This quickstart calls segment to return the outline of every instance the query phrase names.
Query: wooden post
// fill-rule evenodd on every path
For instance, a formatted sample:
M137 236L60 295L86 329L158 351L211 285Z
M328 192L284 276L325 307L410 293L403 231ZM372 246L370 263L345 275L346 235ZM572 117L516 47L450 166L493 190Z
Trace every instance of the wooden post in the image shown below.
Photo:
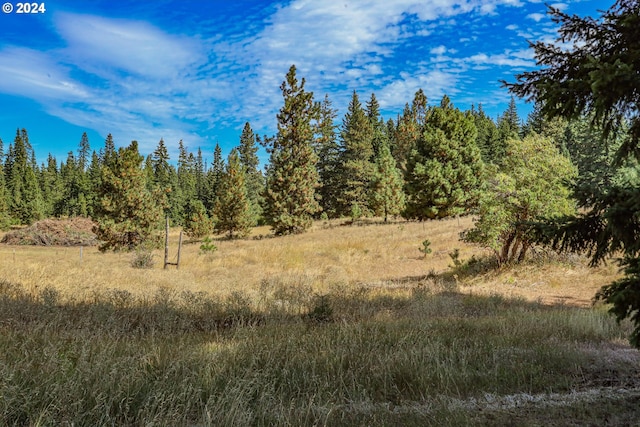
M167 215L165 223L165 240L164 263L164 269L167 269L167 265L175 265L177 270L179 267L183 234L182 230L180 231L178 247L177 262L175 263L169 262L169 219Z
M183 233L181 229L179 236L178 252L177 256L176 269L178 269L179 268L181 252L182 241Z
M164 267L162 268L166 269L168 264L169 251L168 247L169 237L169 218L167 214L165 222L165 235L164 256Z
M82 261L83 257L83 248L84 247L80 246L80 261Z

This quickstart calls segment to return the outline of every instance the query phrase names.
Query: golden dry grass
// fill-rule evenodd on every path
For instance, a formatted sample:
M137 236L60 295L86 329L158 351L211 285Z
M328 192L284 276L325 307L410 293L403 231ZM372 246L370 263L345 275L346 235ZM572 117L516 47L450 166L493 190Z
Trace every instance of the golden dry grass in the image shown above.
M135 269L130 265L135 253L99 253L96 248L84 248L81 260L79 248L15 246L0 245L0 277L34 291L49 287L57 289L63 298L88 299L97 293L112 289L126 290L138 296L153 295L160 289L175 291L207 292L213 295L228 295L236 290L251 295L257 293L263 280L291 285L300 284L322 293L333 286L354 285L373 286L380 289L410 287L431 271L441 273L448 271L452 262L449 253L458 247L461 260L488 255L487 250L461 242L458 238L460 232L472 226L472 218L466 218L424 222L371 223L363 226L345 226L342 221L316 222L309 232L299 235L270 238L268 227L255 228L250 239L232 241L220 239L215 241L218 250L210 254L200 254L199 243L183 245L180 269L163 270L163 250L154 251L155 266L151 269ZM597 290L618 275L614 265L589 270L581 260L574 263L531 264L461 279L460 290L466 293L499 294L552 303L562 302L587 306ZM170 260L175 261L178 230L171 230ZM425 257L418 250L425 239L430 239L433 252Z

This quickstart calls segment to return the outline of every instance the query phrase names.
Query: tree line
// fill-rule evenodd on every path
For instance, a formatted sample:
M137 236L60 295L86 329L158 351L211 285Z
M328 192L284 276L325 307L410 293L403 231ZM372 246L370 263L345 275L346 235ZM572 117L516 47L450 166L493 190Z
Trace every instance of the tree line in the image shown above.
M573 211L566 180L577 176L574 165L584 153L581 133L574 130L587 120L545 120L537 107L525 121L519 117L513 97L508 107L495 121L478 105L465 112L455 107L446 95L436 104L431 106L421 88L395 119L383 120L375 93L363 104L355 90L341 123L327 95L317 102L292 65L281 86L284 104L277 115L277 133L272 136L256 136L249 122L244 125L238 145L223 159L221 147L216 143L211 164L207 164L200 148L194 153L180 140L176 163L170 159L165 141L161 139L153 152L143 157L136 141L117 150L111 134L99 150L92 150L85 132L77 148L60 163L51 155L39 166L26 130L20 129L5 154L0 140L0 223L5 227L14 224L27 224L45 217L89 216L96 220L102 250L135 248L152 237L166 215L195 239L217 232L232 238L246 235L254 225L269 224L277 235L304 232L314 219L382 217L385 221L398 215L414 220L437 219L474 212L480 216L475 228L464 237L492 248L501 262L524 258L532 238L516 225L540 215L555 216ZM258 145L264 146L270 158L263 172L259 167Z

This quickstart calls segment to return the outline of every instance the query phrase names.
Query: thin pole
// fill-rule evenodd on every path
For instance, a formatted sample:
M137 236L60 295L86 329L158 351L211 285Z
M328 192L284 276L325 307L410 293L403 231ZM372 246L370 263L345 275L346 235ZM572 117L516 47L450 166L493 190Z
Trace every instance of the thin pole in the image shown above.
M169 242L169 218L167 214L165 222L165 235L164 256L164 269L166 269L168 264L169 252L168 244Z
M181 229L179 236L178 252L177 256L176 269L178 269L179 268L181 252L182 241L183 233Z

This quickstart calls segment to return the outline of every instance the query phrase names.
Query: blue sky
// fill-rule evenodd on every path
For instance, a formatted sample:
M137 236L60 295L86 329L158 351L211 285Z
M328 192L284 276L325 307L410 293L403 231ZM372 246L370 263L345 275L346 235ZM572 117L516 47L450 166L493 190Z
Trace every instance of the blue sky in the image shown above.
M510 96L500 85L499 79L513 80L513 74L536 67L526 40L554 41L556 27L545 14L544 2L531 0L295 0L290 2L157 0L152 2L133 0L47 0L44 14L18 14L14 12L0 14L0 137L7 148L18 127L27 129L40 163L50 153L64 161L67 151L76 151L82 133L87 131L92 148L98 150L111 132L118 147L137 139L142 154L150 154L163 137L174 160L180 138L194 152L200 147L209 160L217 141L225 153L238 144L242 125L248 120L256 133L274 135L276 128L276 113L283 103L279 86L292 63L318 101L328 94L338 112L339 124L354 89L364 102L375 92L385 118L395 117L420 87L433 105L446 93L461 110L480 103L493 118L505 109ZM569 13L595 15L613 2L584 0L552 3ZM519 112L524 119L531 108L519 102Z

